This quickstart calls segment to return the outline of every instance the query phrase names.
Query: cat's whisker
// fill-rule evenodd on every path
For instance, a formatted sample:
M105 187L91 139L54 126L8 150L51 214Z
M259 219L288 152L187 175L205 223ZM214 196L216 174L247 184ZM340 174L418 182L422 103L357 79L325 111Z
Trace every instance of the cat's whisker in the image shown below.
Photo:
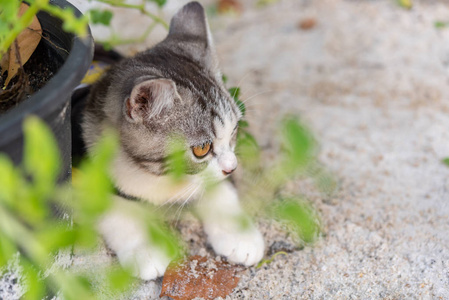
M246 111L248 108L255 108L261 105L262 104L264 103L258 102L260 103L252 102L251 104L250 102L247 106L246 104L245 107Z
M237 85L237 88L240 88L242 83L243 83L243 81L247 76L251 74L251 71L250 71L246 73L239 81ZM233 99L235 96L236 91L233 96L232 94Z
M247 109L246 112L246 114L253 113L253 112L257 112L259 110L255 109Z
M177 203L177 201L181 199L191 191L197 185L194 183L190 183L189 185L182 189L177 193L175 195L164 201L164 203L158 207L155 211L157 211L160 209L165 208L164 213L164 214L172 207ZM166 206L169 204L170 204L168 207Z
M274 92L274 90L265 90L267 91L263 91L249 97L243 100L242 103L245 104L250 100L255 98L256 97L267 93Z
M199 184L191 193L186 199L180 206L177 210L175 214L176 215L176 219L175 226L177 226L179 222L182 210L189 201L197 191L200 187Z
M181 201L183 201L184 197L196 188L196 184L192 183L176 195L172 197L165 202L165 204L169 204L170 202L170 206L166 209L168 210L169 209L176 204L177 204Z

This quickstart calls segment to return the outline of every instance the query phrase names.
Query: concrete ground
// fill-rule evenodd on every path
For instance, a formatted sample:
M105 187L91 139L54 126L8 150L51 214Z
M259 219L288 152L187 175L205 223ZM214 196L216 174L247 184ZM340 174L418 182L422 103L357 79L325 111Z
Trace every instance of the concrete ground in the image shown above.
M305 194L319 212L323 223L323 236L313 245L275 258L273 262L258 269L250 268L241 273L240 283L228 299L449 299L449 168L440 161L449 155L449 28L436 28L435 21L449 22L449 3L444 0L415 1L412 10L402 8L393 0L366 1L360 0L281 0L257 9L252 1L245 1L241 15L211 17L211 23L223 71L230 80L230 86L238 84L247 100L250 128L264 149L267 162L276 156L276 127L285 114L295 114L309 126L320 144L319 159L334 175L338 183L338 190L330 197L321 194L301 180L291 182L286 188L290 193ZM192 254L207 253L204 234L196 220L181 221L181 231L187 241L193 240ZM161 280L137 285L131 299L159 299ZM285 234L268 221L260 223L269 249L285 240ZM99 263L113 259L103 251L92 261ZM84 265L87 259L80 257L71 262L75 265ZM304 30L304 22L312 19L316 23ZM130 54L135 48L121 48Z
M252 129L263 146L270 150L279 118L286 113L299 115L311 128L321 145L320 159L335 175L340 185L337 193L330 200L310 193L310 198L321 213L326 235L315 245L285 256L278 256L273 263L259 270L249 269L231 299L449 299L449 170L440 160L449 155L449 28L439 29L435 27L435 21L449 21L449 4L445 1L416 1L412 10L403 9L393 1L344 1L340 0L296 1L280 1L261 10L247 10L237 22L214 32L224 72L237 83L251 96L266 91L250 101L251 110L249 118ZM311 17L317 24L308 30L298 29L298 24ZM298 182L296 192L309 194Z
M333 173L340 186L332 197L326 197L301 181L293 182L287 187L290 193L305 194L321 214L325 235L314 245L284 256L280 255L271 263L259 269L251 268L244 272L237 288L227 299L449 299L449 168L440 161L449 155L449 34L449 28L436 28L435 21L449 22L449 4L445 1L415 1L412 10L403 9L393 0L367 1L321 0L311 1L285 0L259 8L246 0L241 16L210 18L223 72L230 78L230 86L240 86L247 101L248 118L252 131L265 151L267 162L276 157L277 127L285 114L296 114L310 127L320 144L319 160ZM205 252L204 236L198 224L192 221L190 230L181 228L186 240L193 238L197 242L191 254ZM266 222L261 223L269 249L284 239L285 235ZM160 283L145 283L136 292L136 298L157 299ZM302 29L305 25L311 19L316 23L308 29Z

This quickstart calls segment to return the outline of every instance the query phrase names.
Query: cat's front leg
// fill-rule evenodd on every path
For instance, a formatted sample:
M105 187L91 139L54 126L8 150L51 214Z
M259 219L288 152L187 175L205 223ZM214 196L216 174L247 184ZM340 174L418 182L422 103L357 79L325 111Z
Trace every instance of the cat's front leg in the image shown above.
M145 224L136 215L136 210L142 209L139 203L132 203L117 196L115 199L114 207L103 216L98 224L98 229L107 244L116 254L120 263L123 267L131 270L134 276L138 277L145 280L152 280L164 275L166 269L171 260L164 251L150 242Z
M264 254L264 241L262 235L249 218L243 211L239 204L237 192L230 182L225 181L220 183L206 194L198 203L197 212L203 223L204 229L208 237L208 240L217 254L225 256L229 261L247 266L253 265L260 261ZM246 219L246 223L241 221Z

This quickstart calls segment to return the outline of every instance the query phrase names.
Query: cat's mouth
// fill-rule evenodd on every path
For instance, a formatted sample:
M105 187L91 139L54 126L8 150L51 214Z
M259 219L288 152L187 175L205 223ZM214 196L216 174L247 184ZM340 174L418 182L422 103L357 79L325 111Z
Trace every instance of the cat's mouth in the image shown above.
M233 173L236 168L230 170L229 171L225 170L222 170L222 174L226 176L226 177Z

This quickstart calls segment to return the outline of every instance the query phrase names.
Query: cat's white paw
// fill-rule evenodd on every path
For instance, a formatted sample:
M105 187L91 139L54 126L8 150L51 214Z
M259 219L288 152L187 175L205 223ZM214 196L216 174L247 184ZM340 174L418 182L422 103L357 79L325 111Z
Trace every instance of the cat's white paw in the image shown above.
M263 258L264 252L264 242L263 237L259 230L253 227L243 230L230 230L224 226L210 225L205 228L208 235L208 239L216 253L225 256L231 262L245 265L246 266L250 266L256 264Z
M117 255L121 265L125 268L129 268L134 276L140 278L144 280L153 280L161 276L163 276L171 260L167 255L157 248L146 245L140 245L133 248L117 253Z

